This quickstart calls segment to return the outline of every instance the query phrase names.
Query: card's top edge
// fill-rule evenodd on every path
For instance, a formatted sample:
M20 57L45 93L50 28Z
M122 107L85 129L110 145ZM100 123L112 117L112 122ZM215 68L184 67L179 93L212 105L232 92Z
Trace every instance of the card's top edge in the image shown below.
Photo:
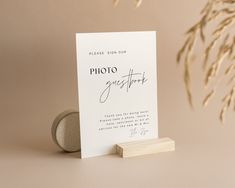
M76 33L76 35L80 35L93 34L105 34L110 33L114 34L125 33L157 33L157 31L120 31L116 32L80 32Z

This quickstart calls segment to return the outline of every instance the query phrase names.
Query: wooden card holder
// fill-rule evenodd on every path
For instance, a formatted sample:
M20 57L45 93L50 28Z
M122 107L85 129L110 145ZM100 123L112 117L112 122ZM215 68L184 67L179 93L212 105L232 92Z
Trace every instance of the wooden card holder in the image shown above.
M174 151L175 149L175 141L169 138L162 138L158 139L154 139L138 141L123 143L117 144L116 147L117 154L124 158L129 157L139 156L143 155L160 153L161 152L165 152Z

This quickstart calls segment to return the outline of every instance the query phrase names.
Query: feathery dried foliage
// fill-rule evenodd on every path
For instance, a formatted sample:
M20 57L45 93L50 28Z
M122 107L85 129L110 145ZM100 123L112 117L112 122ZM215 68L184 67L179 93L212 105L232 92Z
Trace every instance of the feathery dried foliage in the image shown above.
M137 8L142 4L142 0L134 0L135 6ZM116 6L119 4L120 0L113 0L113 5Z
M193 101L191 85L191 71L192 71L190 67L192 54L195 52L195 46L199 38L204 47L204 57L202 61L202 65L205 76L204 81L205 89L207 89L209 85L213 88L206 96L203 101L203 105L206 107L215 95L218 85L218 80L225 79L229 79L228 83L229 91L225 96L222 101L222 106L219 117L220 120L223 124L225 121L225 117L226 113L231 106L235 111L235 101L234 97L235 93L235 84L231 85L235 82L235 55L234 51L235 41L235 36L230 29L235 25L235 0L209 0L204 7L201 12L201 17L199 21L189 29L186 33L186 38L185 42L182 47L179 51L177 57L177 61L178 65L181 61L184 65L183 67L184 71L184 82L189 103L192 108L193 106ZM216 26L212 33L207 34L205 31L207 27L212 26L210 25L216 24ZM221 68L225 68L225 72L221 74ZM216 57L211 56L212 52L216 54Z

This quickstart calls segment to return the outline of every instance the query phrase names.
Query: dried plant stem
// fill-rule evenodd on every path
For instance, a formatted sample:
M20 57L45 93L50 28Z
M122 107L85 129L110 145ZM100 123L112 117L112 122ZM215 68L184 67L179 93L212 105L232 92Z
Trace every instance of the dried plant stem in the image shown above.
M214 36L220 36L225 29L226 29L234 23L235 19L235 15L231 15L233 16L230 16L222 21L219 25L219 26L213 33Z
M235 68L235 64L232 64L226 69L224 74L227 75L231 74L231 73Z
M119 4L119 0L113 0L113 4L115 7Z
M204 53L204 58L203 69L206 70L207 65L209 57L211 51L214 47L215 46L217 41L219 40L220 36L216 36L218 37L215 37L206 49Z
M215 77L218 75L221 65L224 60L228 54L228 51L223 51L225 52L221 54L217 59L211 66L207 72L205 82L205 86L207 86L210 81Z
M137 8L142 4L142 0L135 0L135 5Z
M176 58L178 65L183 59L184 65L183 67L184 71L184 81L186 89L187 96L190 106L193 107L193 103L191 87L191 56L195 50L194 47L197 39L200 38L203 44L207 41L207 36L204 32L208 24L213 21L216 21L221 18L221 20L217 26L211 34L212 40L208 42L208 43L204 51L204 57L202 65L203 69L205 73L204 85L207 87L209 84L213 84L213 88L206 96L203 101L203 106L207 106L216 93L218 83L212 81L219 77L220 77L220 72L222 66L227 66L224 73L221 78L230 77L228 84L235 83L235 74L234 74L235 66L235 56L234 52L235 40L235 34L232 39L230 36L231 33L229 29L235 25L235 0L208 0L207 4L204 7L201 12L201 19L186 32L186 39L182 47L179 51ZM224 122L226 113L231 104L234 99L235 88L233 87L224 99L222 108L220 114L220 118L221 122ZM216 57L210 57L217 48L219 48ZM225 64L225 60L231 61L233 62L228 65ZM212 58L215 59L210 62L208 61ZM234 111L235 109L235 103L234 105ZM224 37L223 41L221 39Z
M193 103L192 96L191 85L190 66L192 62L191 61L192 51L196 42L196 36L197 30L193 32L190 38L188 45L187 51L187 55L185 56L184 71L184 81L186 89L187 95L188 100L191 107L192 109L193 107Z
M205 98L203 101L203 106L206 107L207 107L209 102L215 94L215 90L213 89Z
M224 104L222 109L220 113L220 120L224 125L225 121L225 115L227 111L229 108L230 107L231 107L233 100L234 102L235 87L235 85L230 91L223 99L224 100L222 100Z
M142 0L134 0L135 4L136 9L137 8L142 4ZM120 0L113 0L113 4L115 7L119 4Z

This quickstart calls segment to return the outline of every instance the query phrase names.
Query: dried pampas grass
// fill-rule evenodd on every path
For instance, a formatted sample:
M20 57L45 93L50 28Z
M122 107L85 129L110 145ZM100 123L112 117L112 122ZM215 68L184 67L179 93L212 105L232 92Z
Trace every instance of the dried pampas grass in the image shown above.
M205 89L210 85L214 88L207 94L203 101L203 106L207 106L212 99L216 93L218 82L213 82L220 77L226 78L227 76L229 79L228 86L235 82L235 74L233 74L235 69L235 56L234 52L235 40L235 36L231 31L232 26L234 26L235 22L235 0L209 0L201 12L201 19L186 32L186 38L185 42L182 47L179 51L176 58L178 64L182 61L184 64L183 68L184 70L184 82L189 103L192 108L193 106L193 100L191 86L191 70L190 66L191 62L191 57L195 50L195 46L198 38L200 39L202 44L205 46L204 53L202 63L203 70L205 74L204 83ZM235 92L235 86L232 86L229 91L224 97L222 101L222 107L220 111L219 118L222 123L226 122L225 121L225 114L232 105L235 111L235 102L234 98ZM210 24L218 22L217 26L209 36L205 34L205 30ZM215 57L211 56L212 52L217 54ZM224 75L221 71L222 67L225 69ZM231 62L229 65L225 64L225 61ZM208 43L208 45L204 44Z
M135 6L137 8L142 4L142 0L134 0ZM113 0L113 5L116 6L119 4L120 0Z

